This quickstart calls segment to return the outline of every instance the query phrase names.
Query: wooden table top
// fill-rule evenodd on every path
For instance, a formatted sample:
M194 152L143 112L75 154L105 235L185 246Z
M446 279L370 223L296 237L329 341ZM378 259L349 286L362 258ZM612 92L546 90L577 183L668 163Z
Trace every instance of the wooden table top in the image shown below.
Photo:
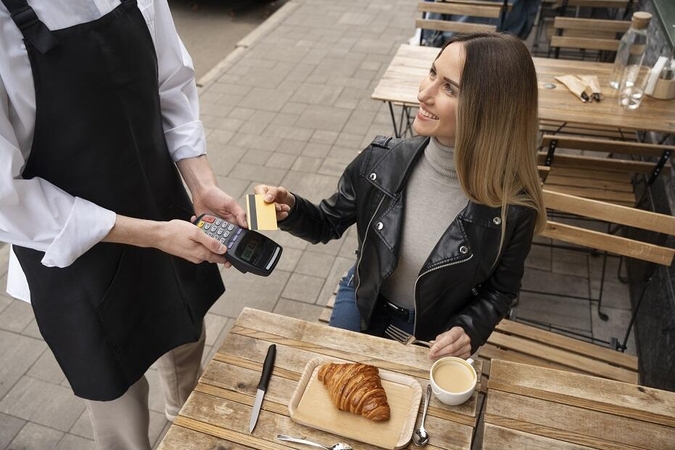
M539 93L539 120L548 120L613 127L624 129L650 130L667 133L675 132L675 100L658 100L646 96L638 109L632 111L619 107L617 100L617 91L609 87L608 80L612 65L608 63L603 63L534 57L533 61L538 75ZM439 48L414 46L402 44L374 90L370 98L407 106L418 106L417 95L420 81L427 74L435 57L439 53ZM600 102L583 103L553 77L566 74L583 75L597 75L605 98ZM554 89L545 88L549 84L555 85Z
M377 448L296 423L290 417L288 405L307 363L316 357L368 363L387 371L410 376L419 382L424 392L428 383L428 372L432 362L427 357L428 349L414 346L405 346L393 341L329 327L324 324L307 322L279 315L246 308L239 317L217 353L209 363L198 384L160 445L160 450L233 449L267 449L274 450L292 447L300 449L309 447L277 441L276 434L284 434L305 438L324 444L344 441L359 449L373 449ZM425 426L430 435L428 450L470 448L482 398L477 389L471 399L462 405L453 407L444 405L432 396ZM247 430L264 358L270 344L277 344L276 362L256 428L251 435ZM422 411L418 411L415 424L419 424ZM479 373L482 366L481 361L475 361ZM415 448L411 442L406 448Z
M577 450L589 448L608 449L672 449L675 442L675 393L627 383L557 370L493 359L484 414L484 426L481 430L483 449L487 450L543 448Z

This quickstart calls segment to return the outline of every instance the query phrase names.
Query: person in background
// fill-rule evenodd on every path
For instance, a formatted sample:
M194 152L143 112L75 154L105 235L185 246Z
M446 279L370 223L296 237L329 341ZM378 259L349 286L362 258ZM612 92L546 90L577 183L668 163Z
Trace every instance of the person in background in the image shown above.
M198 98L192 63L176 32L167 0L2 0L0 11L0 240L13 244L8 277L8 293L31 302L39 328L76 395L85 399L98 449L149 449L148 383L143 373L156 361L166 401L166 418L173 419L197 381L204 344L204 315L225 289L216 263L225 263L226 248L189 222L195 213L212 212L245 227L245 213L234 199L219 189L205 154L205 134L199 118Z
M316 205L283 187L257 185L254 192L265 195L265 202L275 202L280 228L315 244L339 238L354 223L358 228L357 264L340 284L330 323L334 326L381 336L390 323L415 335L418 339L434 341L429 354L432 359L449 354L466 358L483 344L517 297L534 233L544 227L546 217L536 163L537 113L537 80L532 60L526 46L512 35L492 33L457 34L442 48L418 90L419 109L412 125L418 136L406 140L378 136L345 170L333 195Z

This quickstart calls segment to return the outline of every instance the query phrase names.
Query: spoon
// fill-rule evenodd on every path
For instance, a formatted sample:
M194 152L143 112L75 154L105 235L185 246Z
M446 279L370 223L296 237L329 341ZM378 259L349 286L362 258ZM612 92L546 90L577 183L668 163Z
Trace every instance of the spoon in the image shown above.
M298 438L291 437L286 435L277 435L277 439L284 441L286 441L303 444L325 449L326 450L353 450L351 446L345 443L337 443L329 447L307 440Z
M425 421L430 400L432 389L429 383L426 390L425 401L423 409L423 413L421 421L419 428L414 431L413 436L413 443L417 446L423 446L427 444L429 440L429 436L424 426Z

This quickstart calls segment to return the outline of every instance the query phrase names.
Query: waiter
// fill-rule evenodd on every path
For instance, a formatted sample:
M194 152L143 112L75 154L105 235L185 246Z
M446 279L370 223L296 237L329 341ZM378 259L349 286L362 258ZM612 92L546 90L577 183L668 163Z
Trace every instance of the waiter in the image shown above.
M189 222L194 213L211 212L244 226L245 213L234 199L220 190L205 155L205 136L198 114L198 99L191 60L177 35L166 0L24 0L1 0L0 11L0 240L14 244L7 291L31 301L39 328L78 397L86 399L98 448L149 449L146 371L157 359L169 418L174 417L196 383L204 342L203 316L224 290L216 262L224 263L225 247ZM192 194L192 202L183 186L183 179Z

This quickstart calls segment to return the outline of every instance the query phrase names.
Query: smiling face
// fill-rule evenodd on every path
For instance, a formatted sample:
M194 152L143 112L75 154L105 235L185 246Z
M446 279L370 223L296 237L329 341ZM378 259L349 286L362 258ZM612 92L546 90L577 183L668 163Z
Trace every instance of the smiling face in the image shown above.
M412 127L418 135L436 137L441 144L448 146L454 146L456 127L456 116L461 74L463 69L465 57L463 44L458 42L447 46L433 63L429 73L421 82L418 95L420 106Z

